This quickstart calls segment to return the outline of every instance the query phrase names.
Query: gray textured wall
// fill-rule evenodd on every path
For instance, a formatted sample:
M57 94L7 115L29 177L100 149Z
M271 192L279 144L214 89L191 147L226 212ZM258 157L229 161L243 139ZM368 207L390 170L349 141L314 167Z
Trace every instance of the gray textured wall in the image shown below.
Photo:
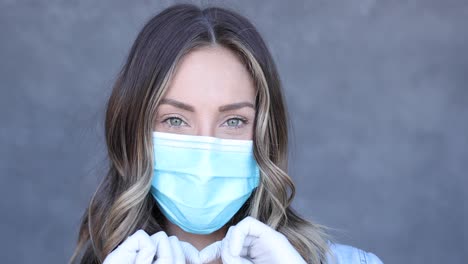
M375 252L385 263L461 263L467 259L467 224L468 116L468 1L443 0L377 0L245 1L204 1L234 8L251 19L266 39L277 62L283 80L293 126L291 172L297 183L296 207L305 216L320 223L341 230L333 232L341 242ZM74 248L79 219L103 172L105 153L102 125L104 106L114 78L136 35L147 19L173 1L2 1L0 5L0 107L0 146L1 263L65 263Z

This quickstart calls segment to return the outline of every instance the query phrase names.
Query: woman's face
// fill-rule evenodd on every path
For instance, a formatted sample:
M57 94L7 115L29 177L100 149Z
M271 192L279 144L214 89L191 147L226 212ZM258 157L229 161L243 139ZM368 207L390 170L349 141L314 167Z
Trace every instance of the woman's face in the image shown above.
M205 47L192 51L182 59L166 94L158 107L154 130L161 132L216 137L221 138L250 140L253 136L253 124L255 116L255 89L253 81L247 69L231 50L217 45L216 47Z

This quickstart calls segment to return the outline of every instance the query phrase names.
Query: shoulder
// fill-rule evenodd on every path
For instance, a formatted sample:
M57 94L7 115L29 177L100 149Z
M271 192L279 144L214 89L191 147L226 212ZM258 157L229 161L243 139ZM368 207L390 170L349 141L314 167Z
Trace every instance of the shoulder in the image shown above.
M327 257L329 264L383 264L383 262L374 254L352 246L343 244L328 242L330 247L330 251Z

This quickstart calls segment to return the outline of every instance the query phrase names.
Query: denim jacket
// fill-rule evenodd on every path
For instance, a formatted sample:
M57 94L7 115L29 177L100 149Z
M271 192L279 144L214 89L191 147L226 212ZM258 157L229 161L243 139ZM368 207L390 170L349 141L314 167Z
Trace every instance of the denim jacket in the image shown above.
M374 254L370 252L367 252L361 249L347 245L335 243L332 243L329 241L330 250L333 256L327 255L328 263L333 264L383 264L383 262Z

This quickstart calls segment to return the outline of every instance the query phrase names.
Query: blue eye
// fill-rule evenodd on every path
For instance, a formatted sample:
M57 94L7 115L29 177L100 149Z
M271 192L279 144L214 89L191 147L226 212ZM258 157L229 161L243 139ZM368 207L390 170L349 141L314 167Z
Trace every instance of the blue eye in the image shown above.
M177 117L170 117L163 121L169 124L171 126L177 127L180 126L186 122L182 121L183 120Z
M247 120L246 119L238 118L230 118L232 119L228 119L225 123L226 123L228 127L233 128L237 128L241 127L245 124Z

